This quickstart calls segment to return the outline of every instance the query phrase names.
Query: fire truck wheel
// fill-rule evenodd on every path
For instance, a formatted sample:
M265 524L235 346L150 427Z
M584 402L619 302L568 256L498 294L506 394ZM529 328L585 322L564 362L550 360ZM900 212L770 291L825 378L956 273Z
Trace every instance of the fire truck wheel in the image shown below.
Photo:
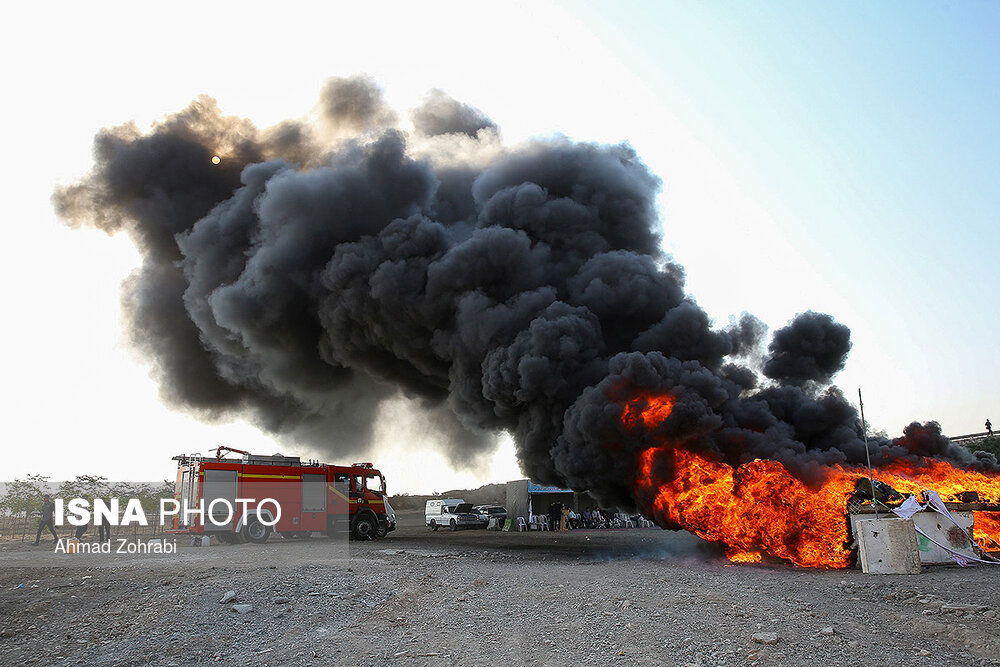
M433 518L430 523L430 526L433 531L437 531L439 527L435 520Z
M262 544L266 542L271 532L271 528L265 525L255 518L251 518L241 531L244 538L249 542Z
M450 521L450 527L451 531L457 531L458 527L456 522L453 518Z
M356 539L361 540L372 540L377 539L377 521L370 515L366 513L357 516L354 523L353 534Z

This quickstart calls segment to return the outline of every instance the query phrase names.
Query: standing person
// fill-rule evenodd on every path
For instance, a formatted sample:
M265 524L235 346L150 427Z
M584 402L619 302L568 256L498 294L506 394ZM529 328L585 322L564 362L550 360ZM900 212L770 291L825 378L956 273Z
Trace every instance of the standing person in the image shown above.
M992 425L989 419L987 417L985 424L987 431L988 436L993 436Z
M49 495L45 494L43 498L43 504L41 508L41 517L39 521L36 537L33 546L39 546L41 536L43 529L47 527L51 532L54 538L54 542L58 543L58 536L54 528L53 517L55 507Z
M100 542L110 541L111 537L111 528L110 523L101 515L97 515L96 520L98 531L98 538Z

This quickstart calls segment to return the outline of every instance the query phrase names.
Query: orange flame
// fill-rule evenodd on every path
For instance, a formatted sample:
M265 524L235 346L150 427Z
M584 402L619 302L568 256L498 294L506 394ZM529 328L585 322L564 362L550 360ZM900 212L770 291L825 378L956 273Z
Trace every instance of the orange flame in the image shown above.
M831 465L819 489L809 488L777 461L758 460L735 467L683 448L665 444L642 451L634 491L642 509L661 526L679 526L707 540L723 544L728 558L735 562L759 562L765 555L784 559L801 566L837 568L849 567L851 559L846 503L858 479L867 478L867 470L849 466ZM1000 500L1000 477L958 469L943 461L924 459L916 464L900 461L875 471L873 476L907 495L932 488L946 499L968 489L978 491L982 499ZM643 396L627 404L621 420L628 426L653 425L667 418L676 400L669 396L654 398ZM977 538L984 547L985 540L1000 539L1000 515L980 512L975 515Z
M667 395L657 395L641 396L631 401L626 405L622 418L625 425L631 428L636 428L640 422L647 427L652 427L666 420L670 415L676 402L674 396Z
M1000 513L996 512L975 512L974 517L973 534L981 547L987 551L1000 551Z

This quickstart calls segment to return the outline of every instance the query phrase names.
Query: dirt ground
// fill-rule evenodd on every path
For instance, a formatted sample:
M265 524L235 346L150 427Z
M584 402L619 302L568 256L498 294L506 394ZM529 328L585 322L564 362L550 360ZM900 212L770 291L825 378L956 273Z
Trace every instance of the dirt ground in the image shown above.
M432 532L422 526L419 513L400 516L400 528L384 540L351 544L346 552L326 538L180 549L176 555L159 557L124 556L82 559L10 542L0 543L0 665L125 665L176 666L212 662L229 665L396 665L410 667L449 665L880 665L1000 665L1000 568L935 567L913 576L871 576L857 570L823 571L780 565L731 565L712 547L688 534L649 529L589 530L556 533ZM219 602L231 590L236 599ZM38 560L25 567L26 555Z

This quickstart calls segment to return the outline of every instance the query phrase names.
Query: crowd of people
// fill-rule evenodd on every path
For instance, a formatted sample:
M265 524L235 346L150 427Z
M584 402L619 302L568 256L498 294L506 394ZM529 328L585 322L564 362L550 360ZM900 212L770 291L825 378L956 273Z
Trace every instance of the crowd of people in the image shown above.
M548 525L551 530L572 530L584 528L590 529L618 527L621 522L616 513L598 507L587 507L581 512L576 512L572 508L564 506L561 502L552 502L548 508ZM631 518L634 525L639 525L639 517L636 515Z

